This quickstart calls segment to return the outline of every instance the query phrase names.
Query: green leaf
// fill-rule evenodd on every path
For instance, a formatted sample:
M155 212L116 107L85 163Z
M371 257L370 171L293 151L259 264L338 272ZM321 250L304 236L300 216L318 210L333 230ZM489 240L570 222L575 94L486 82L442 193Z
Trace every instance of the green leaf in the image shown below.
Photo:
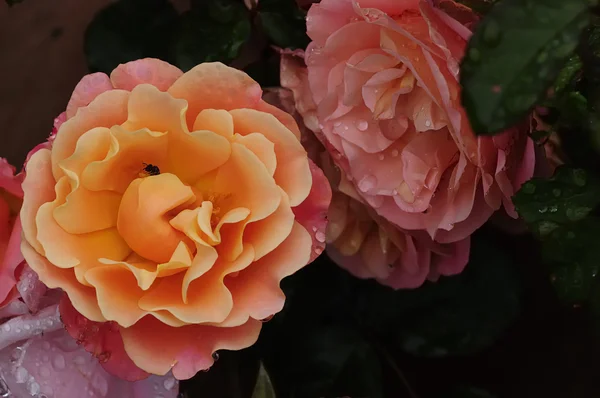
M418 289L396 291L373 284L373 291L363 293L359 317L363 322L365 327L376 329L383 339L411 354L426 357L440 357L450 355L460 355L473 353L491 345L513 322L520 313L521 301L521 286L517 275L511 266L514 262L507 249L503 249L491 238L480 232L472 237L471 258L466 268L460 275L449 277L442 277L435 283L428 282Z
M218 62L229 63L237 57L243 45L249 40L251 33L250 13L242 3L234 0L208 0L200 3L182 16L171 51L171 56L175 64L183 70L186 71L203 62Z
M152 57L167 60L168 56L168 47L177 17L176 11L168 0L121 0L105 8L98 13L88 27L85 33L84 50L89 68L93 72L103 72L108 74L119 64L147 57Z
M586 302L597 285L596 277L600 270L600 246L596 241L600 233L600 219L593 215L593 211L600 203L600 180L582 169L575 169L563 166L557 170L551 179L535 178L525 183L512 199L519 214L527 223L529 227L542 242L542 253L544 261L550 266L551 280L560 299L567 303L578 304Z
M259 1L257 19L259 24L271 43L282 48L289 48L294 49L299 48L304 49L310 41L306 33L305 12L299 8L295 0L266 0Z
M494 134L519 122L545 94L546 90L555 80L565 61L575 51L581 32L589 24L588 0L504 0L495 5L478 26L470 42L461 67L462 100L474 130L478 134Z
M261 363L257 380L257 382L252 395L252 398L276 398L275 392L269 376L263 364Z
M513 202L519 214L529 225L534 233L539 237L544 238L562 225L578 221L586 217L600 202L600 181L582 169L573 169L566 167L559 167L551 179L535 178L525 183L513 198Z

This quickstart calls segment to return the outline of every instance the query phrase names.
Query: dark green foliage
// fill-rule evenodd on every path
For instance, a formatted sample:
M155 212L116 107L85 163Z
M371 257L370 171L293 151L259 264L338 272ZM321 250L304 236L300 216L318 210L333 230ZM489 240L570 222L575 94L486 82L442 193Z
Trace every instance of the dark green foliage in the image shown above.
M174 63L183 70L187 71L199 63L219 61L225 63L230 63L238 56L244 44L250 39L251 29L250 15L243 3L235 0L211 0L196 3L192 9L181 16L170 54Z
M503 0L494 6L478 26L469 44L461 69L462 99L474 131L479 134L491 134L496 133L521 121L538 101L545 96L546 91L555 80L565 61L575 50L581 33L589 23L588 0Z
M167 60L171 36L177 21L177 14L171 3L167 0L120 0L99 12L86 30L84 48L89 68L93 72L100 72L109 73L119 64L146 57L152 57Z
M282 48L290 48L294 49L298 48L305 49L310 40L306 34L306 26L305 22L306 12L300 9L294 0L263 0L258 2L257 19L259 24L272 44Z

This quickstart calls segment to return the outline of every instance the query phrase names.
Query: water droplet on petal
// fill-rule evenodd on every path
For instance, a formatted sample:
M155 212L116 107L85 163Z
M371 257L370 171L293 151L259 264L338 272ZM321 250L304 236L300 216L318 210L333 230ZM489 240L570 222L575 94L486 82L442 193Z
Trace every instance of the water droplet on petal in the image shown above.
M427 127L431 127L432 123L430 120L426 120L425 122L425 126Z
M392 152L391 151L393 157L397 157L399 153L400 152L396 149L393 149Z
M376 187L377 183L377 178L373 175L366 175L360 180L358 184L358 188L363 192L367 192Z
M20 366L13 370L14 378L15 376L15 381L20 384L25 383L27 380L29 375L27 370L23 367Z
M267 322L271 320L274 316L274 315L275 314L271 315L265 318L260 320L262 322Z
M165 390L169 391L172 390L176 383L175 379L172 377L168 377L168 378L164 380L163 385L165 389Z
M31 328L32 327L28 324L26 324L22 327L26 330L30 330Z
M385 159L385 155L383 154L379 154L378 157L379 160L383 160Z
M334 121L334 127L338 127L341 126L341 122L340 121L336 121L335 123Z
M364 120L359 120L356 125L358 129L358 130L363 131L367 130L369 125L368 122Z
M65 369L66 365L64 356L62 354L58 354L53 358L53 362L52 362L56 370L61 370Z
M92 379L92 386L96 392L100 394L103 398L107 395L108 389L108 383L106 379L100 374L99 373L95 373Z
M315 238L318 242L323 243L325 242L326 238L325 234L321 231L317 231L315 234Z
M11 326L7 323L8 324L3 325L3 330L7 332L9 332L11 330Z

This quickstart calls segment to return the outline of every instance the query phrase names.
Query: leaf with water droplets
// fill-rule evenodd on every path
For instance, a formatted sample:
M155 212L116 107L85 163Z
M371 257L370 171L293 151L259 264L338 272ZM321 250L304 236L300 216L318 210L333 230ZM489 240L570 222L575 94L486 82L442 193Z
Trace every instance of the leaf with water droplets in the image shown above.
M596 241L600 233L600 219L592 215L593 210L600 205L600 180L584 170L565 167L560 167L551 179L536 178L528 181L514 197L513 201L518 212L533 232L542 242L542 255L545 263L550 266L551 280L560 299L571 304L580 304L586 301L598 284L596 277L599 271L600 246Z
M546 90L554 82L566 59L576 48L581 32L589 23L588 0L505 0L495 5L478 26L471 40L461 67L462 100L474 131L478 134L494 134L519 122L545 94Z

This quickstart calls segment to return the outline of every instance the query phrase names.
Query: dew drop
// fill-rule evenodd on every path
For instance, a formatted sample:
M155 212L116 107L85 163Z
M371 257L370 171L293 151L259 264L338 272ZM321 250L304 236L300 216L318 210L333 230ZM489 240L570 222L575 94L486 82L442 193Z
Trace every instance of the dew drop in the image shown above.
M356 125L358 129L358 130L363 131L367 130L369 125L368 122L364 120L359 120Z
M471 61L477 63L480 61L481 55L479 50L475 48L471 48L468 53L468 55Z
M37 396L41 391L40 385L37 382L33 381L27 387L29 393L33 396Z
M15 381L20 384L25 383L27 380L29 375L27 370L23 367L18 366L14 371Z
M587 207L580 207L576 208L569 208L566 210L566 214L568 218L572 221L577 221L582 219L586 217L590 211L591 209Z
M326 238L325 234L321 231L317 231L315 234L315 238L318 242L323 243L325 242Z
M267 322L273 319L274 315L275 314L271 315L265 318L260 320L262 322Z
M341 126L341 122L340 121L336 121L335 123L334 121L334 127L338 127Z
M22 327L26 330L30 330L31 328L32 327L28 324L26 324Z
M360 180L358 184L358 188L363 192L366 192L376 187L377 183L377 178L373 175L366 175Z
M168 391L172 390L176 383L174 378L173 377L169 377L165 379L163 383L163 387Z
M66 365L64 356L61 354L57 354L53 359L53 365L57 370L61 370L65 369Z
M427 127L431 127L432 123L430 120L426 120L425 122L425 126Z
M534 184L532 183L525 183L522 187L521 189L524 193L529 194L531 194L535 193L536 188Z
M217 352L213 352L212 354L212 358L215 362L216 361L219 359L219 353Z
M586 185L587 181L587 175L585 170L580 169L576 169L572 171L573 175L573 180L576 185L582 187Z
M100 374L99 373L95 373L92 379L92 386L96 392L100 394L103 398L107 395L108 389L108 383L106 379Z
M537 211L542 214L547 212L548 211L548 207L545 206L541 208Z
M11 327L8 323L4 325L3 326L3 330L7 332L10 332L11 328Z
M81 356L76 356L73 360L74 363L78 365L82 365L85 364L85 358Z
M491 47L495 47L500 41L501 37L501 31L500 26L497 21L491 19L487 21L487 23L483 28L483 40L487 45Z
M543 236L547 235L556 229L559 226L555 223L550 221L543 221L539 223L538 227L538 231L541 236Z
M399 153L400 152L396 149L393 149L391 153L393 157L397 157Z
M378 157L379 160L383 160L385 159L385 155L383 154L379 154Z
M556 197L560 197L561 195L561 190L557 188L556 189L552 189L554 190L552 191L554 196Z

